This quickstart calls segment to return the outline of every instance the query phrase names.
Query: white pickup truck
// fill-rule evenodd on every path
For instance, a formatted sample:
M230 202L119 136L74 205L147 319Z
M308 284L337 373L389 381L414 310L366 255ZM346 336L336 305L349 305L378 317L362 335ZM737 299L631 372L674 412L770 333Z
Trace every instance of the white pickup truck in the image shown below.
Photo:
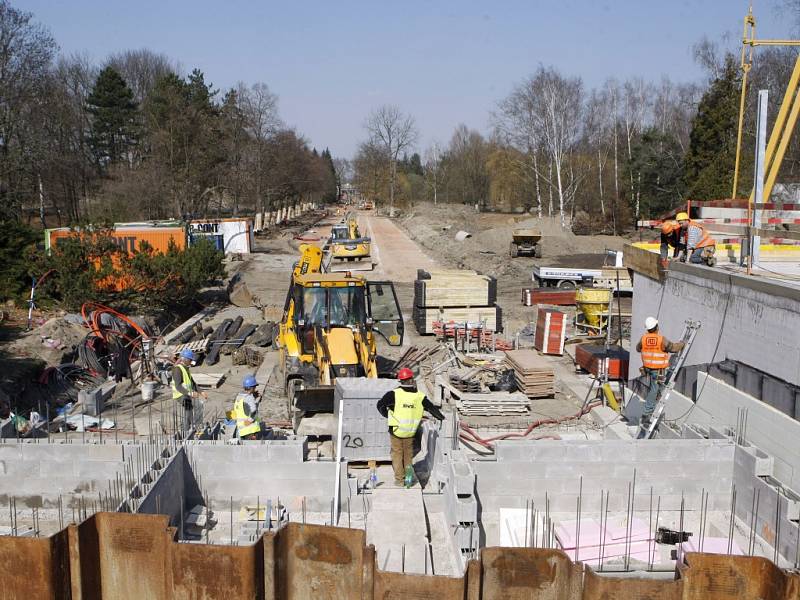
M623 254L620 252L609 251L608 256L613 265L596 268L576 268L537 266L533 268L532 278L538 287L557 287L563 289L574 289L581 286L588 286L616 290L619 281L619 292L633 293L633 285L629 270L622 265Z

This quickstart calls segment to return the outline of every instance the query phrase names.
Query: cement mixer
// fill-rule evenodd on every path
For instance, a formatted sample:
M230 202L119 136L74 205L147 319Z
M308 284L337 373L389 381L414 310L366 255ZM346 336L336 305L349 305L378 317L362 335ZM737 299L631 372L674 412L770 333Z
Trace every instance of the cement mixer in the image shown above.
M612 290L605 288L579 288L576 292L576 304L578 308L575 319L575 323L576 329L580 330L590 335L602 335L608 325L609 307L612 296Z

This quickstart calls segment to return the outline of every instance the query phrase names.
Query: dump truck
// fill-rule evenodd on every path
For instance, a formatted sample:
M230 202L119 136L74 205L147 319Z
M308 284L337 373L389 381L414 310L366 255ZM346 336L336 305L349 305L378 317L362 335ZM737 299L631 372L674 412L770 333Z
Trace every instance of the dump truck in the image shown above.
M367 237L362 237L359 230L356 213L348 213L342 223L332 226L331 235L328 241L327 247L329 255L329 271L334 272L357 271L367 271L372 270L373 264L371 256L371 239Z
M515 258L519 256L529 256L538 258L542 258L542 251L540 243L542 236L539 230L528 228L519 228L512 231L512 239L509 249L509 254L511 258Z
M300 259L293 268L282 318L275 341L281 355L282 376L292 413L293 426L296 432L304 418L320 414L334 414L333 394L335 380L340 377L378 377L377 354L377 336L381 337L391 346L401 346L404 334L403 318L393 283L386 281L367 281L364 277L350 273L323 272L323 252L316 246L303 243L300 247Z

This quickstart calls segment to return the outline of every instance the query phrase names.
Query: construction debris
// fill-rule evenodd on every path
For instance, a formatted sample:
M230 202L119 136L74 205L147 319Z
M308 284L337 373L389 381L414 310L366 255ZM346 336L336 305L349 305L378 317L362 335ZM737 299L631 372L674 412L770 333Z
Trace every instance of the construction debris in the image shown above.
M456 404L460 413L466 416L498 416L526 414L530 406L530 400L525 394L518 392L504 392L477 393L465 393L458 399Z

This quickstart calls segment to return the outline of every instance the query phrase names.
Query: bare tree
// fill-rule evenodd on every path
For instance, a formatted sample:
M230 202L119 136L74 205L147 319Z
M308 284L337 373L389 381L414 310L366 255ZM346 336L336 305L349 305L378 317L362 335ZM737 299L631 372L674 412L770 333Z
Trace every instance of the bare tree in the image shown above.
M268 159L269 141L282 126L277 109L278 98L265 83L258 83L248 86L240 82L237 90L238 102L244 118L245 129L249 134L253 147L251 158L253 163L252 176L254 187L254 205L257 210L261 210L265 207L264 196L264 182L266 175L266 166Z
M50 32L34 21L32 15L14 8L4 0L0 0L0 189L0 215L7 214L19 215L22 202L30 189L34 189L41 175L38 154L39 148L31 132L38 128L37 114L45 89L49 69L57 48Z
M107 65L112 66L124 79L133 92L135 101L141 105L145 100L154 87L157 80L170 73L181 73L180 65L165 55L143 48L136 50L128 50L113 54L108 58Z
M640 211L640 192L637 185L638 175L634 173L632 166L633 161L632 150L633 139L643 131L646 123L649 106L648 98L653 95L652 86L644 82L642 78L637 77L625 82L623 87L624 93L624 103L623 122L625 127L629 172L629 178L631 199L634 203L635 209L634 216L638 218Z
M442 154L439 142L435 141L426 149L425 153L423 166L425 178L433 193L434 206L438 203L438 191L441 180L444 174L444 168L442 158Z
M525 151L534 155L533 167L537 177L541 177L557 192L561 225L566 228L565 206L573 200L578 178L572 177L568 162L581 130L583 112L582 95L582 83L580 78L566 78L553 68L540 66L535 75L522 82L500 106L512 140L517 140L517 144L529 144ZM535 157L535 150L529 146L534 140L539 143L547 159L548 167L546 173L541 170Z
M389 162L390 174L389 188L390 192L390 215L394 209L394 200L397 169L397 161L401 153L406 151L413 147L417 140L418 134L414 118L410 115L406 115L396 105L383 105L372 111L365 122L365 128L368 132L371 142L380 146L385 153Z
M520 166L535 183L536 202L538 217L542 218L543 204L540 183L538 158L541 142L541 121L538 111L536 91L528 81L516 87L508 97L499 102L497 112L492 114L496 132L503 141L520 151L525 160Z
M340 186L350 182L353 177L353 166L350 160L343 158L334 158L332 161L338 184Z

